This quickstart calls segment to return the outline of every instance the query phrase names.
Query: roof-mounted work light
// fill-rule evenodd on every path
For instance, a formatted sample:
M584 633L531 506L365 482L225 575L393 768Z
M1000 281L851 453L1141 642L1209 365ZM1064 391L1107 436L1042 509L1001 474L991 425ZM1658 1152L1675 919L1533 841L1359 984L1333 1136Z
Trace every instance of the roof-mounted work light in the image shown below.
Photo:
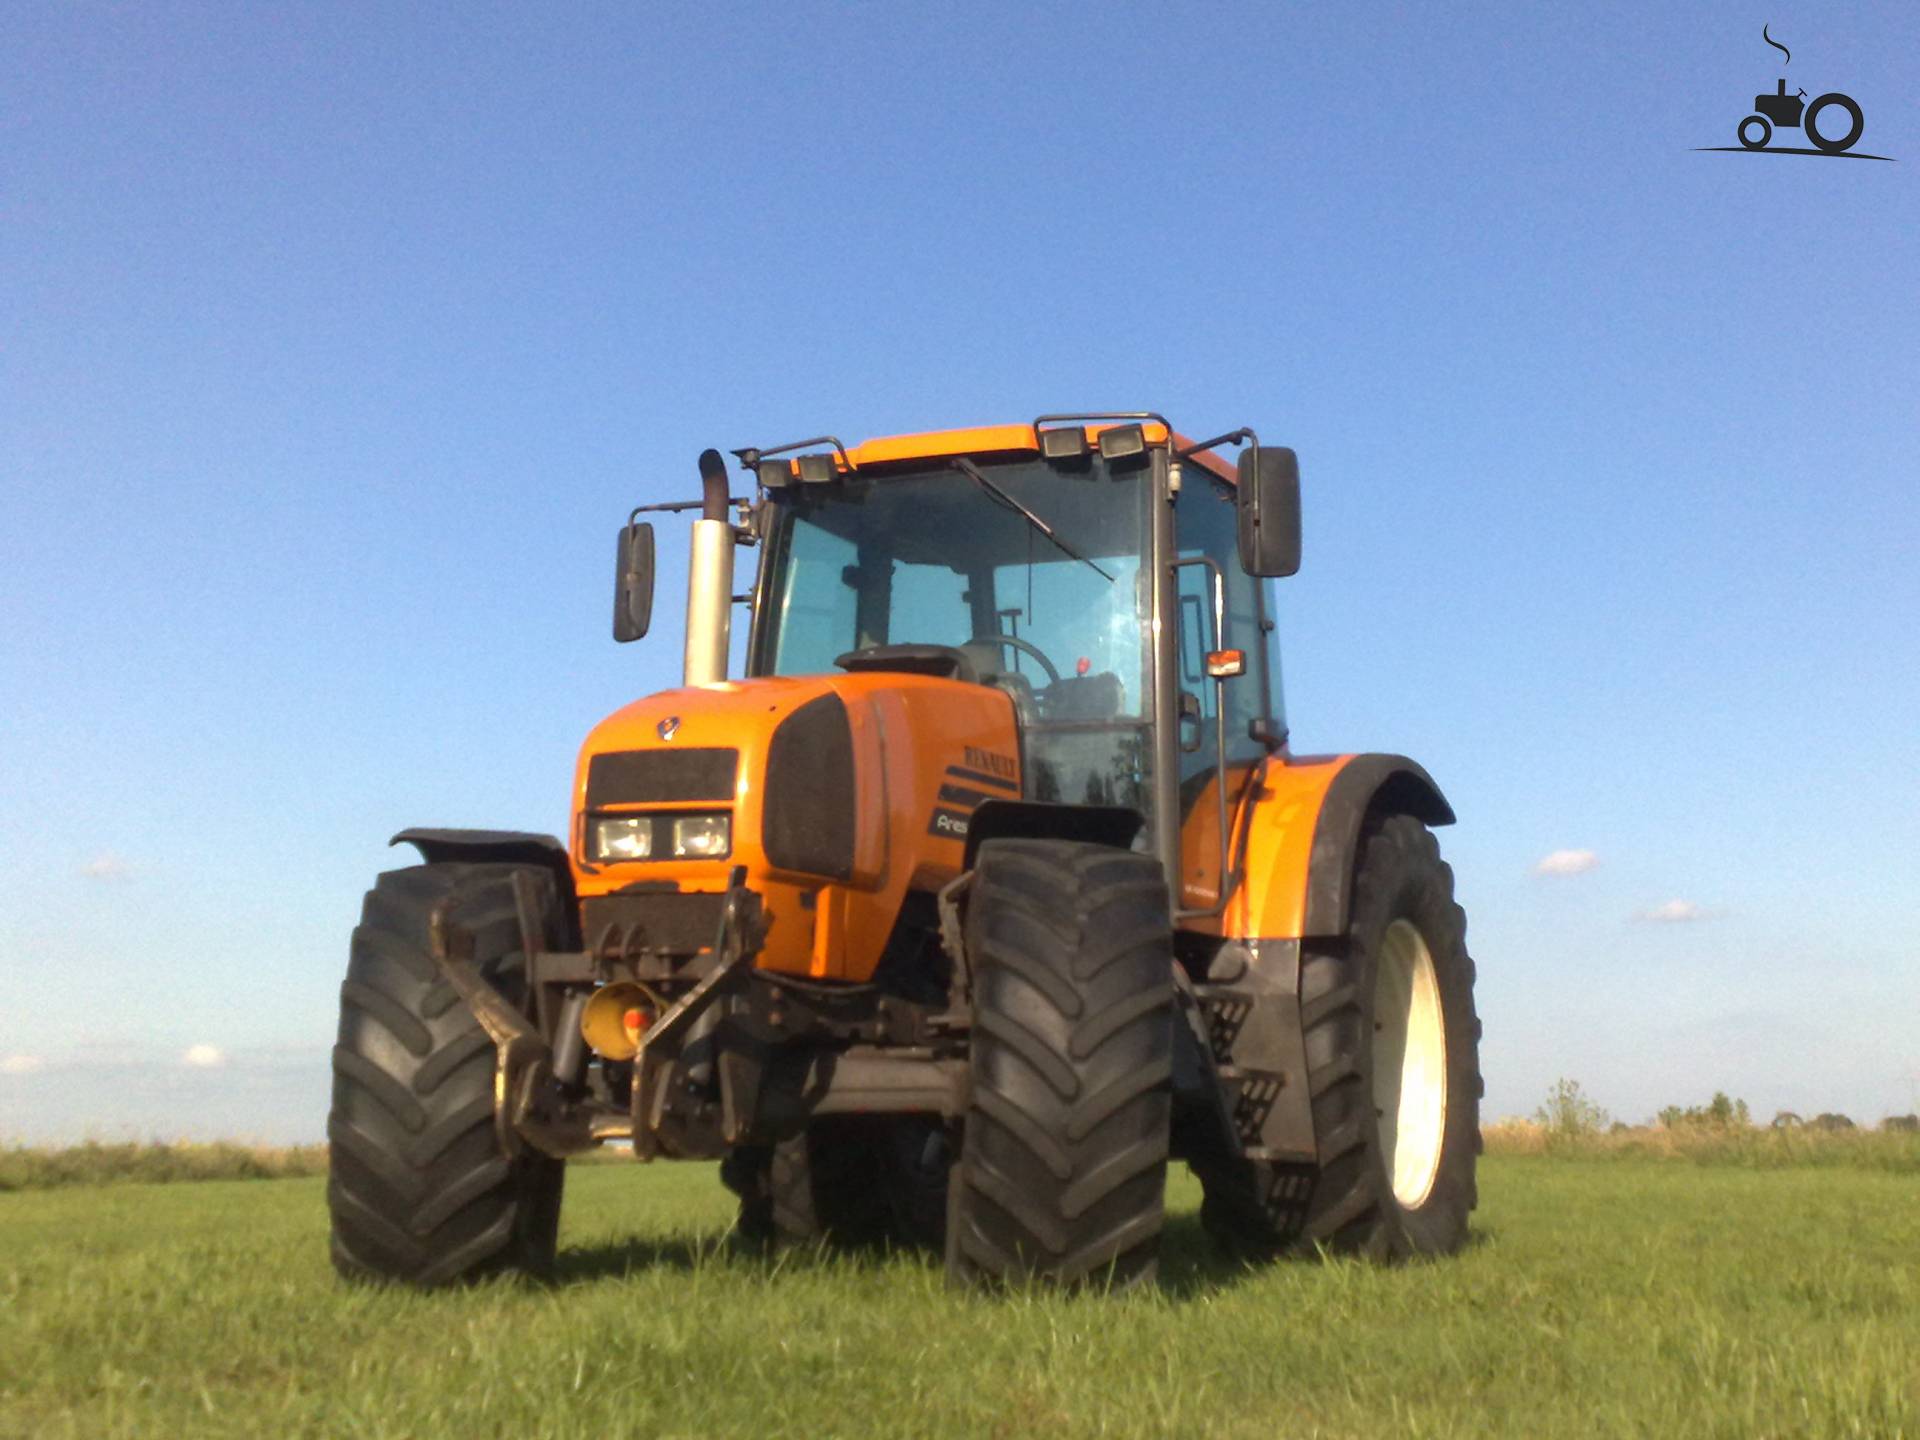
M813 485L831 483L836 479L838 474L832 454L816 454L801 455L797 460L799 478L803 484Z
M732 451L743 467L753 472L762 488L770 490L783 489L791 483L796 468L800 482L806 484L830 483L838 479L842 469L851 474L855 467L843 444L835 436L825 435L770 448L746 447ZM770 457L787 454L818 445L832 446L832 454L799 455L791 468L787 460L775 461Z
M1078 425L1044 430L1039 431L1039 446L1043 458L1051 462L1073 461L1087 458L1089 449L1084 428Z
M1099 434L1097 443L1102 457L1110 461L1142 455L1146 448L1144 429L1140 424L1130 424L1103 429Z

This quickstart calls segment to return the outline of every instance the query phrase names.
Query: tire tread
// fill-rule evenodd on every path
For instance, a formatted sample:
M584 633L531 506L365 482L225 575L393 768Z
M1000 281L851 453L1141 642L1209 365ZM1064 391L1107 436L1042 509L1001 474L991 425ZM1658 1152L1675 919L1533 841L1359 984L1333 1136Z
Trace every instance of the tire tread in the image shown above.
M1150 1282L1157 1266L1171 1110L1172 951L1166 886L1157 860L1108 847L1052 840L1001 839L982 845L968 905L967 946L974 970L971 1093L959 1160L949 1182L948 1267L955 1281L1038 1280L1072 1285L1108 1281L1117 1287Z
M431 1287L502 1271L546 1272L553 1262L564 1165L536 1152L507 1155L495 1128L493 1044L437 968L428 949L428 918L440 903L473 938L476 966L516 1004L524 999L526 965L513 886L516 866L482 864L426 864L381 875L365 900L360 924L353 932L333 1064L333 1102L327 1130L333 1155L328 1188L334 1266L347 1278ZM558 894L545 871L523 870L534 879L551 934L559 932Z

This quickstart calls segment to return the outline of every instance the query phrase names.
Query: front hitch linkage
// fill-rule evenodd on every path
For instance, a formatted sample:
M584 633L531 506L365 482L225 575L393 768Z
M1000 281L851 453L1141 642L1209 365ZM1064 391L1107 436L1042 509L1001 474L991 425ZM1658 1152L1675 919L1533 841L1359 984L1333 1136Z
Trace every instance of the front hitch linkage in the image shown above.
M554 1081L552 1050L527 1018L475 966L472 933L450 917L453 896L434 907L429 918L429 949L435 964L493 1042L496 1052L494 1103L496 1131L504 1154L517 1157L527 1145L558 1158L592 1149L606 1139L633 1137L637 1156L650 1159L657 1150L652 1133L665 1097L662 1072L690 1028L757 954L762 932L759 897L738 883L727 891L716 936L713 964L704 977L649 1028L634 1059L633 1117L588 1114L562 1101ZM522 938L529 954L538 947L539 936Z

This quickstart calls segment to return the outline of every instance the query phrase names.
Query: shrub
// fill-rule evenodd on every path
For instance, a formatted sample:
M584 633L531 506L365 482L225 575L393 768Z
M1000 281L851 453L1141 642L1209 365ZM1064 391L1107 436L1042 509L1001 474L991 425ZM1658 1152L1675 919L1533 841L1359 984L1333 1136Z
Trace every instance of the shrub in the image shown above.
M1596 1136L1607 1130L1611 1122L1609 1113L1584 1093L1577 1081L1563 1077L1555 1082L1544 1103L1535 1113L1535 1121L1543 1128L1548 1144L1576 1142Z
M1657 1120L1666 1129L1696 1128L1723 1131L1750 1128L1752 1123L1748 1104L1743 1100L1731 1099L1723 1092L1716 1091L1708 1105L1691 1107L1669 1106L1658 1112Z

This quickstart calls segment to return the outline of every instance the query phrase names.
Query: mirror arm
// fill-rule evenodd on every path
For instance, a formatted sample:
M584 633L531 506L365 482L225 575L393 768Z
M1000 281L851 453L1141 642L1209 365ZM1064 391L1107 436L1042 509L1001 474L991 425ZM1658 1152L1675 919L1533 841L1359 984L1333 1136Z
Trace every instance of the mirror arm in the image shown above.
M629 513L628 524L632 525L639 516L646 513L671 512L679 512L703 509L706 503L705 498L696 500L669 502L637 506ZM729 497L727 504L737 506L751 506L753 502L752 497Z
M1243 427L1201 442L1194 443L1176 452L1176 458L1185 459L1201 452L1213 449L1225 444L1244 444L1250 441L1257 445L1257 436L1251 427Z
M845 470L852 474L857 468L842 442L832 435L824 435L771 447L743 447L729 452L738 458L741 468L749 472L756 472L760 462L764 459L819 445L828 445L833 449Z

